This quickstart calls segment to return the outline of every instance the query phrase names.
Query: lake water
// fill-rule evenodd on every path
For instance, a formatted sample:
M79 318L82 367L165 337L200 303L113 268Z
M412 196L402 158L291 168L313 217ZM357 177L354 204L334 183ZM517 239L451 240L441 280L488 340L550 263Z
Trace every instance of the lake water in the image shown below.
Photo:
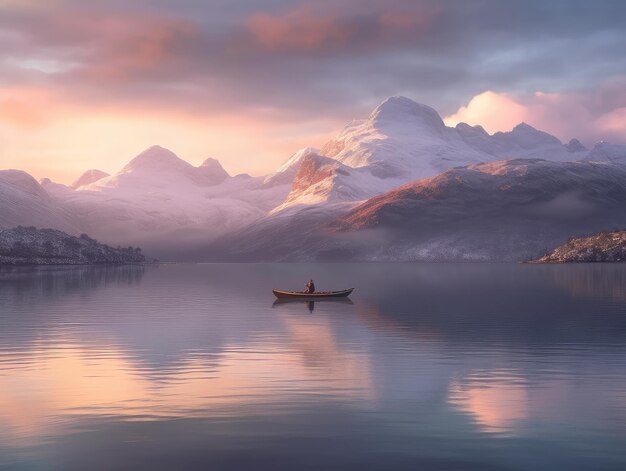
M154 266L17 269L0 271L0 468L59 470L161 469L506 470L626 470L626 265L541 266L504 264L183 264ZM357 287L349 302L275 303L270 288L301 289L312 276L319 290Z

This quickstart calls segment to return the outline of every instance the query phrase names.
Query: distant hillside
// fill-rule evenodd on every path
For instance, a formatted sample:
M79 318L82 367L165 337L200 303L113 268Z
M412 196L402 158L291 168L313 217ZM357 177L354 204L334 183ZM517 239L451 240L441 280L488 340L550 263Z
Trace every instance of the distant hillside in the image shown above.
M54 265L67 264L76 265L122 263L142 263L147 260L139 248L114 248L100 243L83 233L80 237L75 237L58 230L19 226L12 229L0 230L0 265Z
M286 211L222 240L209 249L219 260L290 261L341 260L374 261L523 261L539 257L574 236L582 236L611 227L626 227L626 166L591 162L552 162L535 159L516 159L454 168L435 177L419 180L382 195L370 199L347 212L333 214L329 205L291 213Z
M587 235L603 229L626 226L626 146L601 142L589 150L575 139L564 145L559 139L522 122L509 131L490 134L482 127L460 123L454 128L447 126L433 108L397 95L384 101L364 119L353 121L319 149L305 148L293 154L278 170L266 176L229 175L216 159L208 158L199 166L192 165L165 148L153 145L110 176L97 169L87 170L71 187L43 178L40 183L22 170L0 170L0 230L20 225L54 228L75 236L84 232L111 246L139 246L163 260L180 261L391 260L479 260L520 261L538 257L573 236Z
M616 231L614 232L602 232L588 237L572 238L565 244L558 247L546 255L532 262L533 263L564 263L587 262L626 262L626 231Z

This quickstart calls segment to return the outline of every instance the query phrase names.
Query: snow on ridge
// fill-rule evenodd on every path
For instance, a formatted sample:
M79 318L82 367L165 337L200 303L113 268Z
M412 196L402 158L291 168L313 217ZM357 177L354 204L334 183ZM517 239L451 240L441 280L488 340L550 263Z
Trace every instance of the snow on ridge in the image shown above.
M212 158L208 158L203 161L203 163L197 168L196 173L202 177L203 182L207 184L218 184L231 177L218 160Z
M297 172L301 162L304 158L310 155L317 155L319 152L318 148L306 147L301 149L300 149L293 154L274 172L264 178L264 184L269 186L279 184L290 184L293 180Z
M277 169L276 173L281 173L287 170L297 163L303 158L307 155L312 154L318 154L319 150L315 148L311 147L305 147L300 149L290 156L290 158L286 161Z
M382 128L386 131L391 132L406 132L421 127L435 133L439 134L443 132L445 125L438 112L431 107L414 101L408 98L401 96L395 96L389 98L379 105L369 116L368 121L371 126L377 128Z
M0 170L0 228L9 228L21 225L36 225L42 227L54 227L72 233L77 233L79 227L74 217L29 174L20 170Z
M141 170L164 170L194 168L191 164L178 157L175 153L158 145L153 145L135 157L124 167L120 173Z
M37 207L64 221L77 220L83 230L106 242L147 246L156 239L165 244L206 241L289 209L347 205L364 200L425 177L432 177L452 168L510 159L546 159L551 161L602 160L626 162L626 146L601 144L588 151L580 144L564 145L556 138L522 122L509 132L490 135L481 127L460 123L454 128L446 127L435 110L404 97L391 97L380 105L365 119L352 121L343 130L320 149L304 148L295 153L272 174L262 177L230 176L217 160L208 158L197 168L161 146L152 146L133 159L118 173L96 179L73 190L50 181L40 185L24 172L0 175L0 193L8 202L18 194L25 202L23 214ZM0 223L18 217L17 213L0 213ZM497 164L482 168L486 172L501 171ZM11 177L22 190L8 190ZM37 198L37 192L41 192L42 205Z
M216 159L206 159L198 168L181 159L172 152L159 146L153 146L132 159L120 172L74 190L61 191L52 183L48 184L56 202L74 215L86 232L108 244L139 245L151 250L159 256L176 246L196 246L264 217L270 210L284 200L289 190L288 182L264 188L262 177L230 177Z
M433 176L452 168L497 160L520 159L542 159L558 162L584 160L586 155L601 160L626 161L626 146L598 146L589 152L578 141L565 145L557 138L524 122L518 124L511 131L488 134L483 127L460 123L454 128L446 127L439 114L432 108L401 96L395 96L383 101L366 119L351 122L334 138L322 146L319 155L339 161L351 176L326 175L327 180L324 184L326 201L322 197L320 178L311 178L316 188L304 189L301 184L290 193L288 200L276 209L284 209L290 205L309 200L311 204L324 204L333 201L338 197L349 198L353 194L374 196L415 180ZM354 189L362 184L361 191L341 191L348 187ZM316 193L316 198L307 198L312 193ZM301 195L294 194L294 190L299 190Z
M94 183L99 180L107 177L111 175L98 169L90 169L85 171L82 175L71 184L68 187L72 189L76 189L82 186Z

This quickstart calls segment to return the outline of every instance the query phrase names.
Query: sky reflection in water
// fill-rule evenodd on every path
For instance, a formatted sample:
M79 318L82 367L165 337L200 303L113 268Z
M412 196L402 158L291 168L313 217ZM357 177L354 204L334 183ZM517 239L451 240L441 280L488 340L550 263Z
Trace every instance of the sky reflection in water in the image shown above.
M241 469L311 468L340 469L557 469L625 469L626 460L626 267L617 265L542 266L471 264L414 264L256 265L192 265L23 269L0 271L0 464L10 468L93 469L131 468L140 464L159 470L178 466ZM351 302L274 303L270 288L298 289L311 276L321 290L357 286Z

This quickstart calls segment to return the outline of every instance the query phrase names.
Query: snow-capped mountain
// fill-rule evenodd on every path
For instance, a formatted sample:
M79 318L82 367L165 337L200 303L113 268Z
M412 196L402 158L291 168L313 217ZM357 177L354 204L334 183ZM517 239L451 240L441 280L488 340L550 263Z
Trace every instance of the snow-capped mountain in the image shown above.
M376 108L367 119L350 123L337 137L324 145L319 152L321 156L335 161L336 171L330 172L328 165L318 165L320 172L316 175L309 174L314 168L314 162L309 162L308 174L295 177L300 184L293 189L283 209L290 206L306 204L318 204L322 202L353 201L371 197L423 176L435 174L445 169L473 162L480 162L488 158L484 153L473 148L460 138L457 132L446 127L435 110L403 97L392 97ZM311 181L315 188L308 189L301 183L305 180Z
M218 160L211 158L207 158L198 168L196 172L199 176L201 181L205 184L209 185L213 185L221 183L225 180L230 177L230 176L221 165Z
M297 171L292 179L291 190L285 201L273 210L271 214L275 214L285 209L290 208L298 209L303 207L320 204L328 204L363 200L380 191L373 187L374 179L369 168L354 168L343 164L337 160L316 154L310 153L303 157L300 162Z
M564 145L567 151L571 153L579 152L583 152L587 151L587 149L578 139L572 138L568 143Z
M401 96L390 98L377 107L366 120L353 121L334 139L322 146L319 154L337 162L319 166L319 174L312 175L313 160L309 161L307 172L296 176L297 185L292 190L287 200L276 210L282 210L290 207L339 201L355 201L377 195L414 180L434 175L454 167L500 159L519 158L541 158L554 161L571 161L581 159L587 151L583 147L572 144L565 146L555 137L522 123L509 132L500 132L490 135L480 126L470 126L462 122L454 128L447 127L434 109ZM311 189L304 186L303 181L311 182ZM329 165L336 167L336 171L329 171Z
M60 229L75 235L85 232L107 244L141 246L160 259L177 259L182 251L202 256L201 250L217 240L213 247L221 247L220 256L227 253L255 253L263 246L268 261L303 252L303 241L315 241L304 251L314 257L336 249L343 253L346 247L340 244L321 249L325 239L318 234L328 234L327 222L339 218L360 205L407 184L426 185L425 193L442 191L443 186L424 180L464 168L471 174L454 174L460 183L454 186L459 204L473 196L465 184L490 174L482 163L515 159L546 159L524 166L518 162L493 166L510 177L517 171L533 172L533 178L499 182L505 186L515 183L519 192L524 184L527 199L551 183L557 190L564 185L575 195L594 182L572 179L572 174L594 166L588 162L606 162L617 168L626 167L626 146L599 143L589 151L575 139L564 145L556 138L522 122L509 132L487 133L482 127L463 124L448 128L434 109L403 97L391 97L376 108L367 119L354 121L320 149L304 148L295 153L276 171L266 176L229 175L217 160L209 158L196 167L163 147L153 146L133 159L117 173L108 175L98 170L89 170L69 187L43 178L40 184L22 171L4 171L0 176L0 227L27 225ZM445 219L462 210L447 203L437 217ZM335 241L353 233L352 229L333 233L328 240ZM440 206L436 197L424 202L433 212ZM401 213L407 201L403 200L392 210ZM582 161L589 167L564 165L575 161ZM493 207L488 201L476 209ZM420 220L416 215L406 213L410 220ZM620 209L606 201L613 212ZM527 216L513 211L522 221ZM542 180L534 169L546 174ZM492 192L489 197L501 197L500 193ZM358 241L363 236L358 228ZM485 192L477 186L473 191ZM373 239L381 247L381 240Z
M109 176L109 174L105 172L101 171L97 169L90 169L85 172L76 180L69 186L72 189L76 189L82 186L88 185L97 181L101 179Z
M161 257L174 257L180 248L196 244L203 244L215 237L244 226L264 216L274 207L283 201L289 190L289 183L271 186L265 185L262 177L255 178L243 176L230 177L217 160L208 159L198 168L181 159L172 152L159 146L153 146L133 159L119 172L72 191L60 191L56 188L53 193L58 202L76 217L85 232L109 244L139 245Z
M585 151L584 147L577 147L574 142L564 146L557 138L545 132L540 131L525 123L520 123L508 132L500 132L490 135L480 126L470 126L465 123L459 123L455 128L464 141L474 148L497 158L541 158L554 161L569 161L578 157L571 154L581 151Z
M315 155L319 153L319 150L311 147L307 147L297 151L280 167L274 172L264 178L264 184L267 186L273 186L283 184L291 184L298 171L298 170L303 159L310 155Z
M180 185L209 186L220 183L229 177L217 160L207 159L200 167L195 167L167 149L156 145L149 148L130 161L121 171L111 176L100 179L89 185L82 185L81 190L99 190L114 189L118 191L127 190L137 193L138 189L151 190L158 188L175 188Z
M333 158L350 167L371 167L372 173L380 179L413 179L427 173L437 173L443 169L484 158L481 153L470 147L453 131L446 127L437 112L433 109L404 97L392 97L377 107L366 120L352 122L334 139L323 146L321 150L322 155Z
M68 232L75 233L80 229L73 215L48 194L44 188L31 176L27 173L19 170L0 170L0 228L11 228L19 225L45 227L54 227Z
M339 234L384 233L388 243L383 247L365 243L361 257L372 259L435 260L449 259L498 260L520 261L541 255L547 250L566 241L568 237L592 233L600 230L626 226L626 166L608 163L584 162L553 162L531 159L515 159L456 168L433 177L417 181L370 200L339 219L334 225Z
M604 142L599 142L580 160L604 162L602 161L620 164L626 164L626 146L622 145L612 144Z
M535 159L516 159L457 167L433 177L418 180L371 199L340 216L318 205L295 213L286 211L216 243L211 249L213 257L221 256L225 259L266 261L359 260L394 261L423 260L478 260L523 261L539 256L573 236L589 234L600 230L626 227L626 166L602 162L552 162Z

